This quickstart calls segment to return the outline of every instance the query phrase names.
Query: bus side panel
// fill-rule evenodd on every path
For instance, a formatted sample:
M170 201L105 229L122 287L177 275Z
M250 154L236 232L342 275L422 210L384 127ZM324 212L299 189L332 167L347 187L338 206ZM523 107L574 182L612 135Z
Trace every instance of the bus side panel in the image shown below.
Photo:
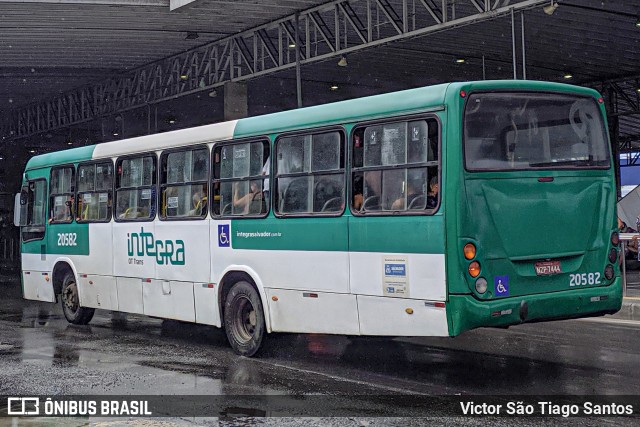
M23 298L31 300L36 300L48 302L55 302L55 297L52 282L48 273L39 271L27 270L23 270Z
M444 308L436 307L432 303L421 300L377 297L357 295L360 329L361 335L412 336L448 336L449 334L446 312Z
M195 322L195 314L193 284L192 282L183 282L160 280L150 280L142 283L143 299L143 309L145 315L185 321L191 322Z
M156 278L156 264L155 255L151 257L150 253L155 254L156 247L153 243L155 227L153 222L137 222L117 223L113 223L113 255L114 275L120 277L147 278Z
M80 303L81 306L110 310L118 310L118 297L116 285L116 278L112 276L94 275L87 275L81 274L77 280Z
M87 233L88 237L89 252L88 256L78 256L74 257L74 263L79 274L91 274L107 276L113 276L113 245L112 241L113 223L93 223L88 225Z
M215 224L212 229L212 242L218 241L213 246L212 258L214 267L214 273L218 274L230 265L247 265L258 274L265 288L293 289L335 293L349 293L347 221L345 216L321 218L290 218L282 219L269 217L262 220L242 220L232 221L230 231L221 223ZM225 244L220 235L230 233L230 241Z
M272 331L278 332L318 333L359 335L358 312L356 299L354 295L327 293L313 293L294 290L272 289L267 289L267 293Z
M438 301L446 301L446 290L444 260L444 254L408 254L384 253L351 252L350 257L350 274L351 290L353 294L374 296L405 297ZM385 268L393 265L396 270L385 273Z
M221 320L217 302L218 300L217 291L218 289L211 284L207 283L194 283L194 291L196 323L206 324L216 326L221 326Z
M118 311L133 313L144 314L143 298L142 279L138 278L116 277L118 300Z
M159 240L163 243L159 247L165 254L158 254L154 257L149 257L148 262L156 264L156 279L190 282L208 282L210 278L210 271L211 253L209 239L210 220L194 220L192 221L156 221L155 226L154 240Z
M407 216L349 217L350 282L351 292L358 295L387 296L442 301L446 300L444 225L444 218L440 213L432 216Z

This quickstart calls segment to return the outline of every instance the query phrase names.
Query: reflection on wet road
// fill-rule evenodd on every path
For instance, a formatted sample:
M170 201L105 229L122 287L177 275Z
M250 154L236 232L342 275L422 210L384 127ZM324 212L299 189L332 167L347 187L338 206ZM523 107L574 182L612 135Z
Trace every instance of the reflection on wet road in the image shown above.
M59 394L90 394L278 395L283 394L380 395L398 393L438 395L463 394L515 394L638 394L640 390L639 358L640 348L640 328L633 322L586 321L582 320L517 326L509 329L476 330L455 338L405 338L387 339L316 335L270 335L268 349L260 358L248 359L236 356L227 345L224 333L216 328L138 316L98 311L90 326L75 326L67 323L58 305L21 300L14 292L7 291L0 310L0 394L44 395Z

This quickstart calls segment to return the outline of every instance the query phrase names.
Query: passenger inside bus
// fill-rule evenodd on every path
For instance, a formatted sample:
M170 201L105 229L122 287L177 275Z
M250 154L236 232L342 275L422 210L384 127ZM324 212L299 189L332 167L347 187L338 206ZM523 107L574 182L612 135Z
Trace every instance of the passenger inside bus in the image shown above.
M427 194L427 208L433 209L437 206L438 202L439 184L437 175L430 180L429 186L429 190Z
M66 222L72 220L71 213L72 208L74 200L72 196L71 199L66 201L61 204L56 204L49 219L49 223L56 222Z
M407 184L406 197L406 205L405 204L405 196L404 194L398 198L393 202L391 206L391 210L404 210L405 208L409 210L418 209L424 209L425 205L425 196L422 189L413 180L408 180Z
M262 206L262 192L261 187L262 181L254 180L250 182L248 193L244 194L241 188L241 182L234 183L233 200L233 214L246 213L258 213L263 210L258 207L254 207L254 202L259 202Z
M380 210L381 179L382 175L381 171L368 171L364 173L364 177L360 174L354 175L353 188L353 205L355 210L360 211Z
M188 213L193 216L194 215L199 216L206 212L207 197L206 194L206 186L203 185L200 189L196 190L192 197L193 209Z

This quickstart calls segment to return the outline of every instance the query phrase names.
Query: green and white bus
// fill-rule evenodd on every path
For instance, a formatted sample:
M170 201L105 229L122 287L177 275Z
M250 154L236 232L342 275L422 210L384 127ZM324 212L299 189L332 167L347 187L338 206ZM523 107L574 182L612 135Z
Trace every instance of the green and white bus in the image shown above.
M241 355L254 356L269 333L282 332L388 336L454 336L476 327L502 327L528 322L601 315L618 311L623 298L618 259L620 249L614 213L616 190L602 97L594 90L562 84L527 81L484 81L443 84L61 151L32 157L26 166L20 200L23 295L27 299L56 302L59 296L67 320L76 324L88 324L97 308L224 327L232 348Z

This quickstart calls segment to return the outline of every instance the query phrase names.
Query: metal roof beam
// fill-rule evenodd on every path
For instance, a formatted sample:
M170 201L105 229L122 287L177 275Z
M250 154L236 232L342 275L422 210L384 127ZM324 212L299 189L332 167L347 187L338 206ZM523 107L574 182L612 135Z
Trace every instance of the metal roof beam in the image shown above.
M130 72L103 82L74 90L52 99L30 105L9 113L1 125L0 134L9 139L23 137L92 120L104 115L112 114L218 87L229 81L242 81L296 67L295 50L289 45L296 37L296 15L291 15L246 31L143 66ZM529 9L549 0L527 0L495 2L490 11L478 11L479 0L457 0L456 5L466 3L467 8L457 7L455 17L447 15L446 9L438 9L434 0L421 0L415 3L416 13L409 19L408 0L373 0L364 2L359 0L336 0L298 13L298 24L300 63L306 65L401 40L425 35L504 16L514 11ZM393 27L384 29L371 16L385 15ZM260 47L267 52L258 57ZM490 0L486 0L483 6L490 4Z
M103 5L126 6L151 6L170 7L170 2L179 1L195 1L193 0L11 0L12 3L45 3L68 4L74 4Z

